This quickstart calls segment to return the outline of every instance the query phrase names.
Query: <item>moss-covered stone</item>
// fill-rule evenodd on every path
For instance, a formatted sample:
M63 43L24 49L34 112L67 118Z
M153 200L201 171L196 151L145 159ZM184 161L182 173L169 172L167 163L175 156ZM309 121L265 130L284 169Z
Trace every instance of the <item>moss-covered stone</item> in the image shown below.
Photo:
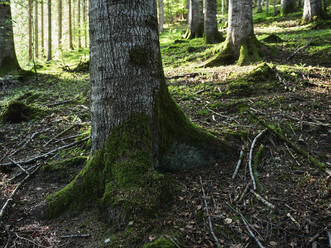
M144 245L143 248L176 248L176 244L173 243L169 238L162 236L152 242Z
M0 116L0 118L2 122L11 123L18 123L23 122L42 117L45 113L45 110L31 105L27 105L21 101L15 100L10 102L9 103L4 113Z

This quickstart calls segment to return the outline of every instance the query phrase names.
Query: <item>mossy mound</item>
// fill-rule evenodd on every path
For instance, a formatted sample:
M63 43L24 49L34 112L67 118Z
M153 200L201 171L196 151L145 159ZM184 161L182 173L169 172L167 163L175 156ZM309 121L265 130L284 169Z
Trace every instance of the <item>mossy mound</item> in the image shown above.
M85 163L87 159L87 157L83 156L79 156L59 161L54 161L50 162L46 165L41 168L40 172L42 176L42 180L47 182L68 183L74 178Z
M270 43L279 43L284 42L280 37L274 34L272 34L266 37L267 38L262 39L263 42Z
M160 237L154 241L150 243L144 245L142 248L175 248L177 247L169 238L162 236Z
M40 108L29 105L17 100L14 100L9 103L5 111L0 117L1 121L7 123L17 123L29 121L33 119L39 118L43 116L45 114L45 110L44 110Z
M233 80L226 86L225 90L225 94L228 95L240 97L245 96L249 96L257 94L265 93L275 88L277 84L277 80L274 72L271 67L269 67L266 63L262 63L249 73L243 77Z

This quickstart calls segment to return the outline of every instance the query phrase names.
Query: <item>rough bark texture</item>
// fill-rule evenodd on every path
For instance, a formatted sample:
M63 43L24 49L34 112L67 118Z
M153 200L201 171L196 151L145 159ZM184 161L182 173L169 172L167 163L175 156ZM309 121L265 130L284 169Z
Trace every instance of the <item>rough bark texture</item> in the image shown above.
M171 198L173 189L167 178L154 169L158 168L168 170L178 170L212 163L219 159L224 159L231 153L232 149L211 135L191 124L170 96L166 85L161 61L156 8L156 1L152 0L137 1L133 0L119 1L95 0L90 2L90 60L92 130L91 138L92 142L92 156L85 167L75 179L63 189L48 198L50 209L50 215L56 215L66 209L76 209L94 201L99 203L102 208L107 220L120 226L126 223L128 217L137 214L153 214Z
M260 58L258 52L259 44L254 34L252 16L252 4L251 0L230 0L229 3L228 24L227 37L226 41L221 45L220 51L217 55L206 62L204 66L215 66L234 63L236 60L239 65L249 64L249 63L258 61Z
M164 1L162 0L158 0L158 13L159 17L158 15L159 19L159 31L162 32L163 32L164 26Z
M48 52L47 61L50 61L52 58L52 0L48 0Z
M303 17L303 21L306 23L311 22L317 18L321 17L322 15L322 13L321 0L305 0L304 3Z
M203 37L204 27L203 5L203 4L202 0L190 0L188 15L189 25L189 30L188 28L186 35L185 33L185 38L189 38L190 39L194 38Z
M13 30L11 13L10 4L0 4L0 60L0 76L8 72L14 71L19 69L19 65L17 59L15 51L13 35Z
M69 49L73 50L73 46L72 31L72 5L71 0L68 0L68 17L69 21L68 19L69 29Z
M216 0L205 0L204 22L204 34L205 42L208 43L219 43L222 39L221 33L218 31L217 24L217 17L216 19L217 9Z
M296 0L281 0L281 13L282 15L286 15L287 14L295 11L296 9Z
M32 24L32 20L33 16L32 18L33 4L33 0L29 0L28 5L28 13L29 23L28 27L29 31L29 60L32 61L33 59L33 44L32 46L33 41Z
M35 48L35 57L38 58L39 56L39 38L38 33L39 35L38 20L38 1L35 1L35 21L34 25L35 27L34 31L35 37L34 41L35 40L34 44Z
M63 7L62 0L58 0L58 46L61 50L62 46L62 19Z

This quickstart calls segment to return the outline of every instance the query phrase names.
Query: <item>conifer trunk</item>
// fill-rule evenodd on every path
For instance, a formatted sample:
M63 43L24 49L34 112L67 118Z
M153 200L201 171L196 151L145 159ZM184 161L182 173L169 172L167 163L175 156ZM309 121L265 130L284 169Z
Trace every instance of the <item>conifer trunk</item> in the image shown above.
M312 22L314 19L322 16L322 11L321 0L306 0L304 1L303 20L305 23Z
M287 14L295 11L296 9L296 0L281 0L281 14L283 15L287 15Z
M33 38L32 25L32 21L33 15L32 17L33 5L33 0L29 0L28 5L28 15L29 23L28 27L29 33L29 60L32 61L33 59Z
M38 20L38 0L36 0L35 3L35 22L34 24L35 28L34 32L35 36L35 43L34 41L35 49L35 57L38 58L39 56L39 38L38 33L39 35Z
M62 25L63 13L62 15L63 11L63 5L62 0L58 0L58 46L61 50L62 46Z
M44 31L45 33L44 28L44 3L42 0L40 5L41 11L41 52L43 57L45 53L44 37L45 37Z
M162 32L163 32L164 26L164 1L162 0L158 0L158 8L159 12L158 10L159 18L159 31Z
M217 1L215 0L205 0L204 22L204 35L205 41L207 44L218 43L220 42L222 38L221 34L218 30L217 25L217 16L216 18L217 10Z
M87 20L86 16L87 8L87 0L83 0L83 17L84 33L84 41L85 49L88 45L87 29Z
M50 61L52 58L52 0L48 0L48 52L47 61Z
M190 0L189 11L188 13L189 27L186 34L185 33L185 38L189 38L190 39L194 38L203 37L204 27L204 26L203 5L202 0Z
M12 17L11 13L10 0L8 4L0 4L0 76L9 72L16 71L20 69L16 56L14 43L13 32Z
M78 44L78 48L80 49L82 47L81 42L81 4L80 0L77 0L77 28Z
M68 0L68 17L69 21L68 19L69 29L69 49L72 50L73 50L73 40L72 35L73 37L72 32L72 4L71 0Z

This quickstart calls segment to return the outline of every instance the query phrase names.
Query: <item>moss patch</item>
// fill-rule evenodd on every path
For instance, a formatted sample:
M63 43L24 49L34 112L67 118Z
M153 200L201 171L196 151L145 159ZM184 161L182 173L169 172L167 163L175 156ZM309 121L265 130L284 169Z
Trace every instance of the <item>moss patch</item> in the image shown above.
M176 245L169 239L163 236L150 243L144 245L143 248L176 248Z
M274 34L272 34L266 37L267 38L262 39L263 42L270 43L279 43L284 42L280 37Z

